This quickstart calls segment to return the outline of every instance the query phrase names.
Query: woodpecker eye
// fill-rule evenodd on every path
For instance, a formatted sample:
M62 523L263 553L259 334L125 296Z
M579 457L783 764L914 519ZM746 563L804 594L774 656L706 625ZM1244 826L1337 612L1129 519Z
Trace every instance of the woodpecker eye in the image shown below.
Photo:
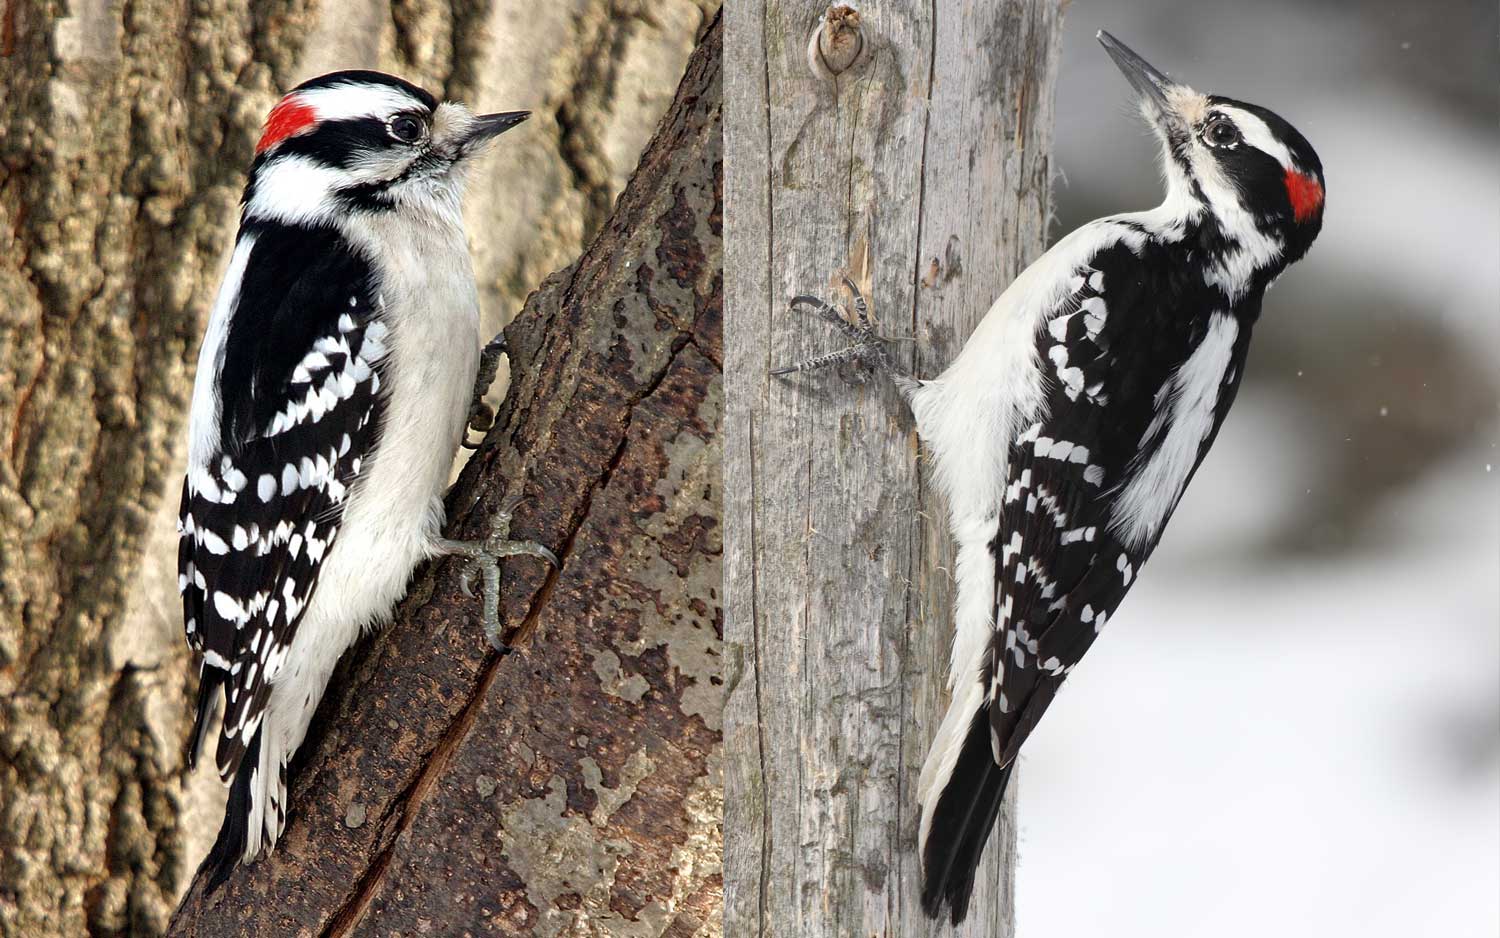
M1210 146L1219 147L1229 147L1238 144L1241 139L1239 131L1230 120L1223 118L1212 120L1203 130L1203 138Z
M422 139L426 130L421 121L412 116L400 115L391 119L388 124L388 131L393 138L404 143L414 143Z

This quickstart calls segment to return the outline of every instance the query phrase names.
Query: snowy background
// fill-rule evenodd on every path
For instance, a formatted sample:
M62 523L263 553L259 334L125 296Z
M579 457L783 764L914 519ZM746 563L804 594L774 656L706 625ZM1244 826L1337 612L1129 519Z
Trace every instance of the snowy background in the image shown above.
M1022 764L1018 931L1021 938L1315 936L1490 938L1500 934L1500 327L1500 16L1495 3L1074 2L1069 7L1057 106L1058 234L1100 214L1151 207L1161 199L1153 142L1130 108L1127 86L1092 37L1103 26L1154 64L1199 88L1271 107L1306 134L1323 159L1329 192L1326 224L1313 252L1268 294L1244 391L1143 578L1029 742Z

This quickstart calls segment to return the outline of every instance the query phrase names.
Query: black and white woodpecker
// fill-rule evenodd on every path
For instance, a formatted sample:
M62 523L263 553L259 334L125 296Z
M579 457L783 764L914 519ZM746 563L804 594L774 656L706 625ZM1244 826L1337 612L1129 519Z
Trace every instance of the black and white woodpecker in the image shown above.
M443 540L443 489L472 415L482 424L483 398L504 345L497 340L480 350L478 297L460 210L464 174L495 137L528 117L525 111L480 115L387 74L345 70L310 80L287 94L270 112L249 173L235 246L202 343L190 413L190 458L179 518L179 579L188 641L200 658L200 687L188 761L196 763L222 690L225 703L215 762L231 789L223 825L208 860L215 883L277 842L287 816L287 772L339 658L366 629L387 620L418 563L443 554L466 555L465 592L477 571L485 578L485 633L497 646L496 566L501 557L527 553L556 564L553 554L535 543L508 541L509 510L495 518L495 536L479 544Z
M929 915L965 918L978 865L1022 744L1135 581L1189 482L1215 439L1243 377L1250 336L1270 282L1306 253L1322 227L1324 184L1320 161L1305 137L1263 107L1197 91L1168 78L1104 31L1097 36L1139 96L1140 110L1160 140L1167 194L1154 210L1110 216L1088 223L1055 244L999 297L952 364L937 378L919 381L899 372L887 341L876 335L854 284L855 322L810 296L795 298L854 340L848 348L779 370L779 375L845 360L860 360L892 375L914 415L918 434L931 454L957 546L955 628L949 683L953 699L924 763L919 784L923 906Z

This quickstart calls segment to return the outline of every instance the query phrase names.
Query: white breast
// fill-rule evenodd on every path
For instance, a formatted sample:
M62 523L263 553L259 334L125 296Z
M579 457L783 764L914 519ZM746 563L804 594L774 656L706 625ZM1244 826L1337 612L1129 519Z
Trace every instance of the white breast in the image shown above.
M356 620L356 628L384 615L402 593L412 568L428 556L444 522L441 498L464 429L479 359L477 295L471 261L455 202L455 212L412 215L407 212L365 216L348 227L349 236L374 257L380 315L391 331L389 358L385 369L386 407L379 442L350 498L339 535L322 571L308 620L323 600L336 601L341 608L326 611Z

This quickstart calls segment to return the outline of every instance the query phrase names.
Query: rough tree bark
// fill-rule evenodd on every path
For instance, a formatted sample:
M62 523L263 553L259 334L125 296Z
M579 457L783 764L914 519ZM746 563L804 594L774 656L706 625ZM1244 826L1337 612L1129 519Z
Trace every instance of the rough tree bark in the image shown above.
M823 8L809 1L743 0L726 10L727 297L726 532L726 927L732 934L774 936L925 935L947 930L923 919L918 899L916 778L944 708L951 629L951 550L943 507L927 485L910 416L887 380L853 386L832 372L773 379L767 370L844 344L828 326L786 305L793 293L837 294L833 274L844 268L863 285L886 335L916 337L900 356L921 377L940 371L1009 280L1042 250L1049 215L1052 108L1063 4L1055 0L1009 0L993 3L859 3L864 51L851 68L831 78L813 75L806 50ZM1013 803L990 844L964 935L994 936L1012 933Z
M490 653L477 626L478 603L458 592L458 561L439 564L420 573L393 626L359 648L331 691L293 786L291 822L275 854L237 872L211 896L197 877L169 932L177 936L486 934L691 936L721 934L720 592L721 238L722 200L720 30L716 19L690 62L673 104L600 235L575 265L547 279L507 331L515 375L495 428L449 495L452 533L478 537L506 497L524 494L512 532L556 547L563 566L550 574L530 560L505 566L502 607L514 653Z
M601 223L682 74L709 0L576 0L540 5L528 0L191 0L0 0L0 854L0 936L159 934L217 825L222 789L209 771L185 778L181 758L193 685L175 595L175 485L185 461L182 427L197 339L230 242L242 177L260 121L281 90L312 74L338 67L382 67L473 104L532 108L537 115L472 177L469 204L483 304L497 329L545 274L572 260Z

